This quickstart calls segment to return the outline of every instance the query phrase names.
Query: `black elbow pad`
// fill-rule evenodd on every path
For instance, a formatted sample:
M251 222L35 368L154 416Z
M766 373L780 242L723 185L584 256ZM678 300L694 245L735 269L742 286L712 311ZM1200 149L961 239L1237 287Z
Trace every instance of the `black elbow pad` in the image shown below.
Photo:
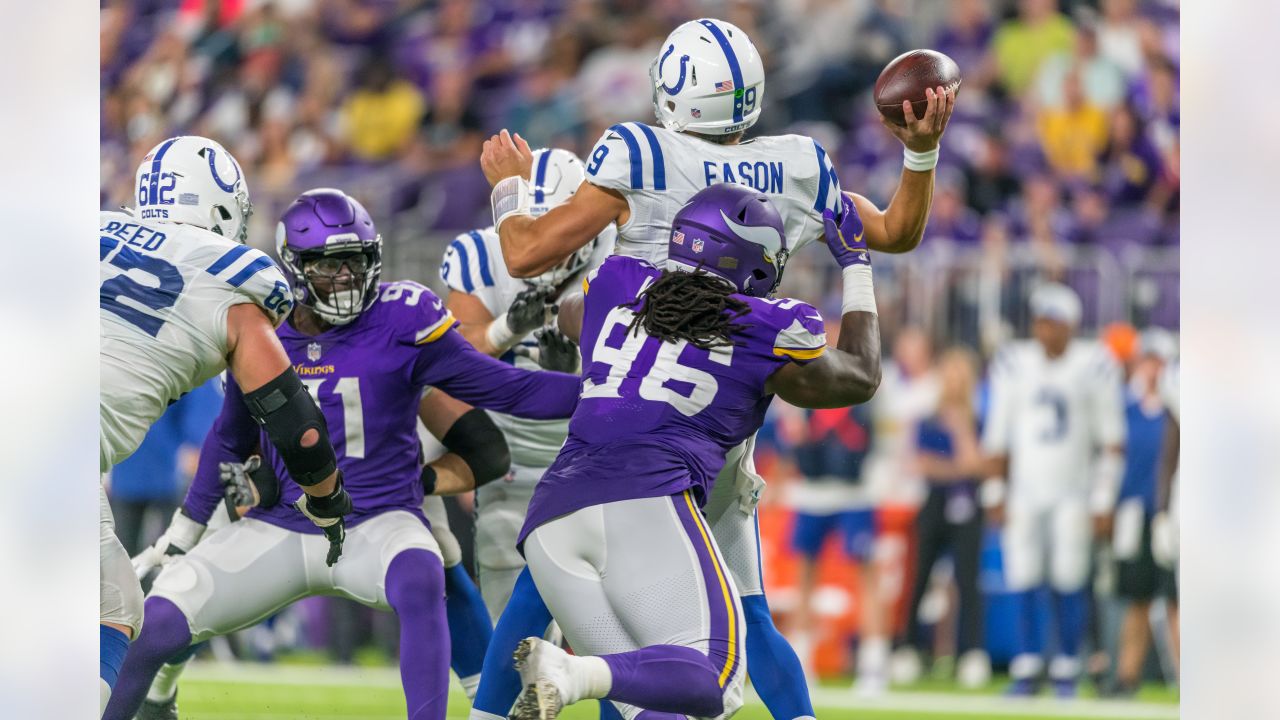
M476 488L503 476L509 471L511 461L509 448L503 435L484 410L476 408L465 413L456 420L441 440L448 451L457 455L468 465L474 475Z
M251 415L264 429L281 457L292 479L301 486L311 486L323 481L336 470L336 460L323 415L292 368L287 368L283 373L256 390L244 394L245 401ZM304 433L313 429L319 433L318 441L309 446L304 446L302 440Z

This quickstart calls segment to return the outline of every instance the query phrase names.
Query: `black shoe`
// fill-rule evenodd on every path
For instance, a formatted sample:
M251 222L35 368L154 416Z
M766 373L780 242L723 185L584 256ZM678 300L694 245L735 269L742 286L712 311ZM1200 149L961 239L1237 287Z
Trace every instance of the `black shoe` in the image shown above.
M1100 697L1120 699L1127 699L1135 697L1139 688L1139 683L1127 683L1119 680L1115 680L1106 686L1105 691L1099 693Z
M146 699L135 716L134 720L178 720L179 717L176 702L176 692L173 697L166 701L162 702L154 702Z

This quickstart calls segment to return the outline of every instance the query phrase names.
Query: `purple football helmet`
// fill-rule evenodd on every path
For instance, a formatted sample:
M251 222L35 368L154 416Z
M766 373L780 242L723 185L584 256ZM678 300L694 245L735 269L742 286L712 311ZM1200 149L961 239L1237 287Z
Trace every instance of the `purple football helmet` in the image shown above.
M673 220L668 255L668 269L688 271L702 270L727 280L738 292L764 298L774 291L781 278L788 253L783 222L780 215L767 196L743 185L722 182L697 192L678 212Z
M375 302L381 267L382 241L369 214L357 200L336 189L322 188L304 192L285 210L277 227L277 252L290 278L296 300L314 311L329 324L342 325L349 323ZM322 281L323 288L317 289L316 280Z

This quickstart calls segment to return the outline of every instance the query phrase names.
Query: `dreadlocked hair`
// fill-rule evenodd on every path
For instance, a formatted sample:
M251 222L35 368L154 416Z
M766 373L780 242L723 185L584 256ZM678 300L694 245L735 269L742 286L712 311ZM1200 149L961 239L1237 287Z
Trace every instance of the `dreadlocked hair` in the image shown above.
M709 350L726 345L733 345L732 333L744 331L748 326L731 322L749 312L749 305L741 299L732 297L734 289L723 279L701 271L691 273L665 270L657 280L651 284L632 302L624 305L637 313L628 327L628 333L633 333L642 328L648 334L666 342L676 342L682 339L699 348Z

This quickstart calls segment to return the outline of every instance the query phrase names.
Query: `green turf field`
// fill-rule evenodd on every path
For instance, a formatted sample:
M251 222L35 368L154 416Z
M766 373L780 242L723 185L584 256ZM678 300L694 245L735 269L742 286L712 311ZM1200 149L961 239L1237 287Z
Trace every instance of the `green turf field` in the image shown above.
M387 668L335 668L245 664L232 666L201 664L192 666L181 684L179 706L183 720L389 720L406 717L397 672ZM949 691L949 684L925 682L904 692L896 692L878 700L857 700L844 685L826 685L813 691L818 717L827 720L1093 720L1170 720L1177 717L1176 694L1153 688L1143 693L1139 701L1104 701L1085 698L1063 702L1048 698L1015 701L999 697L1000 683L986 691L962 693ZM769 720L769 714L752 694L750 701L735 717L744 720ZM465 718L470 704L457 688L450 697L449 718ZM592 720L599 715L590 703L573 706L562 715L567 720Z

